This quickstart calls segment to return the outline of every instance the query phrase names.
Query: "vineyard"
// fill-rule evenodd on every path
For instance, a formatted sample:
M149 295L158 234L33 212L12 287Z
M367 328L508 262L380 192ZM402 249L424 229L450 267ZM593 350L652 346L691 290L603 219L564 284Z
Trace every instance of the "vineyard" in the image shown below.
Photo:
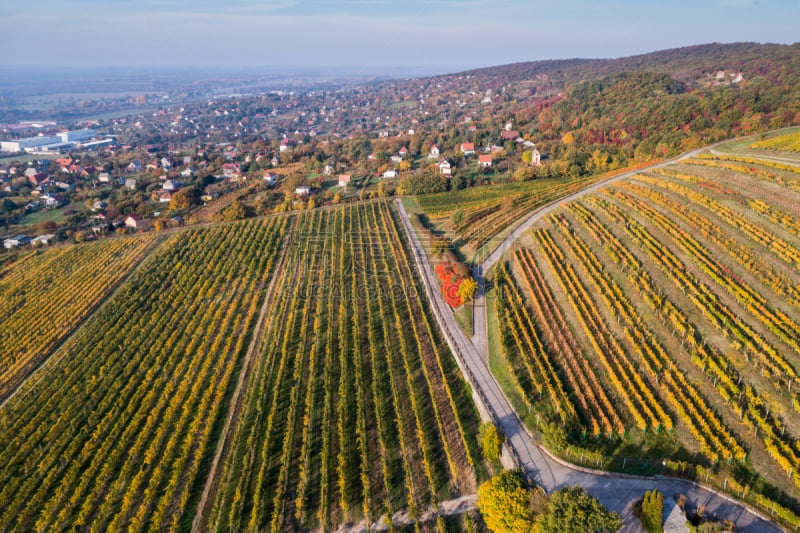
M225 399L247 343L289 219L274 218L181 232L168 237L141 268L63 346L58 358L26 384L0 412L0 531L106 531L175 530L191 522L193 492L205 481L203 465L213 448L215 427L225 408ZM94 271L113 270L98 250L77 246L55 254L73 254ZM121 240L102 244L132 260L149 241ZM47 255L25 260L41 262Z
M433 224L453 236L452 240L459 246L464 246L468 255L474 254L491 239L523 219L524 215L544 205L585 187L590 184L633 169L629 167L604 174L578 179L541 179L525 182L500 184L427 195L418 196L417 201L420 207L428 216Z
M755 149L774 150L800 152L800 132L795 131L795 132L779 135L751 144L750 147Z
M412 514L439 501L475 492L483 461L476 437L478 419L465 385L423 302L393 214L386 202L370 202L328 211L310 211L299 216L284 268L277 275L280 289L268 312L259 356L245 395L243 413L235 429L232 445L223 467L218 492L211 498L208 529L220 531L283 531L314 528L332 529L340 524L365 518L373 521L404 508Z
M33 253L10 265L8 269L0 273L0 322L4 325L0 331L0 400L7 396L39 363L51 353L55 346L70 334L73 330L115 286L160 240L155 236L149 235L143 237L107 240L107 242L56 248L40 253Z
M796 208L800 175L775 163L704 157L638 175L566 205L535 226L498 270L496 306L503 354L518 392L543 419L565 427L574 439L616 439L621 447L636 441L637 432L666 432L692 454L694 463L715 469L740 464L794 497L800 484L800 382L800 217Z

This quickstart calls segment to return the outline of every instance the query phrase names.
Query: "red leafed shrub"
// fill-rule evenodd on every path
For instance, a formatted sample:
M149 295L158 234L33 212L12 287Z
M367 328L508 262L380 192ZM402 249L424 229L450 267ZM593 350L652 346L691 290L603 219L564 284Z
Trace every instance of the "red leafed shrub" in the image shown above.
M453 264L449 261L445 261L440 263L435 267L436 273L442 284L441 289L447 303L452 307L459 307L463 303L458 293L458 289L464 278L459 276L455 271Z

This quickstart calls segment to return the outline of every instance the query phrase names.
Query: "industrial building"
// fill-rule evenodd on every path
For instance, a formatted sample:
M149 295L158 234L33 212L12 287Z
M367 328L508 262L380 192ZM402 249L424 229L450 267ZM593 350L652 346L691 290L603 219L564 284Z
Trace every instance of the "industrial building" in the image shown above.
M57 134L61 139L62 142L81 142L95 137L96 133L94 129L82 129L80 130L76 130L64 132L61 132Z
M10 141L4 141L0 142L0 151L12 153L23 152L35 153L52 152L56 152L68 148L73 145L95 138L97 132L91 128L71 131L61 132L54 136L39 136L26 138Z
M57 136L38 136L36 137L25 138L12 141L4 141L0 142L0 151L13 153L20 152L30 149L36 149L48 145L60 143L62 142L61 138Z

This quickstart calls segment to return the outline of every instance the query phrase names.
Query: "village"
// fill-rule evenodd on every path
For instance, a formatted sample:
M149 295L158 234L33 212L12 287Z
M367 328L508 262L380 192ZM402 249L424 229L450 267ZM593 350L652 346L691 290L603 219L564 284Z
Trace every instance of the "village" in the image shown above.
M244 98L219 98L200 104L164 108L154 112L113 119L77 122L73 131L54 121L27 122L3 127L0 163L0 231L5 230L4 249L63 241L84 241L111 235L247 217L380 196L443 191L511 179L532 179L542 164L542 155L528 132L521 133L511 119L503 123L489 118L506 103L505 89L459 92L445 83L416 81L400 91L395 84L336 92L278 92ZM474 85L462 78L459 87ZM67 143L78 138L84 143Z

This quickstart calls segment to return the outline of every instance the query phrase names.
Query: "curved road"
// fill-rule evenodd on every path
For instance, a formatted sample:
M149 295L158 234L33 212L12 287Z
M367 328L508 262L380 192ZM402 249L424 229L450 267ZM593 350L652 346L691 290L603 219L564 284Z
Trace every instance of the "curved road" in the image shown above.
M513 460L533 482L550 492L566 486L577 484L583 487L607 507L619 513L625 522L624 531L641 531L639 523L632 513L632 505L647 491L657 487L667 498L683 493L692 507L703 505L710 514L726 518L735 522L737 531L757 533L783 530L758 512L721 494L689 481L659 476L648 478L601 472L589 471L554 458L534 443L531 435L518 416L488 368L488 348L484 300L482 292L476 297L474 317L475 323L475 337L468 339L456 323L454 315L439 291L436 276L401 201L397 198L396 203L412 249L415 263L423 281L424 290L434 312L435 318L463 373L471 385L479 411L484 419L491 419L503 430ZM592 192L614 181L621 180L648 169L643 168L599 182L539 209L530 216L499 244L481 265L475 268L476 280L483 289L482 273L488 271L502 256L504 252L538 220L563 203ZM679 160L694 156L705 148L689 152L679 157L647 168L658 168Z

